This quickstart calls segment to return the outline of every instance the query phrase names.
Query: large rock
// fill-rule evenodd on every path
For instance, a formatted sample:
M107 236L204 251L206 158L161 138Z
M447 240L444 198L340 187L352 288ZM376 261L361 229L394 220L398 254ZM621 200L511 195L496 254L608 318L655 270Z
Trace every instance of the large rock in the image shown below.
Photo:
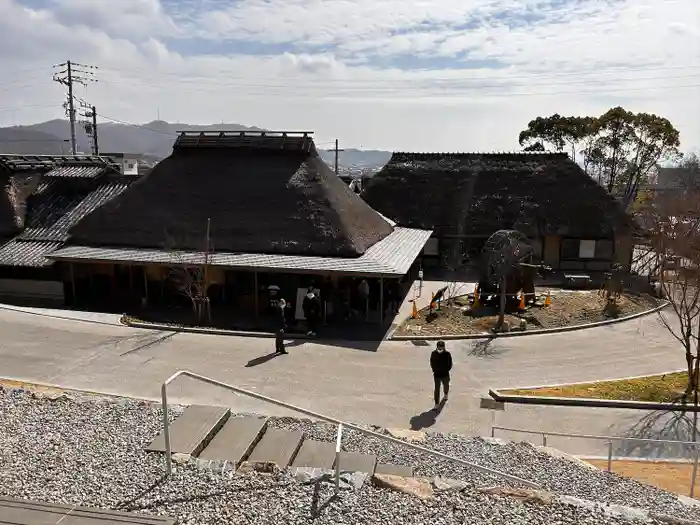
M421 431L416 431L408 429L395 428L386 430L389 435L398 439L403 439L409 442L425 442L427 438L426 433Z
M385 474L375 474L373 477L374 484L378 486L414 496L422 500L428 500L434 498L433 488L431 484L428 480L414 477L409 478Z
M432 483L435 489L439 491L453 491L460 492L466 489L469 486L466 482L459 480L448 478L439 475L434 477Z
M512 498L522 502L531 503L536 503L544 505L548 505L552 503L553 499L553 495L547 491L534 489L522 488L500 487L497 486L493 487L478 488L477 491L486 494L504 497Z
M266 474L277 474L280 470L277 464L273 462L256 462L244 461L239 467L237 471L240 474L246 474L252 472L256 472Z

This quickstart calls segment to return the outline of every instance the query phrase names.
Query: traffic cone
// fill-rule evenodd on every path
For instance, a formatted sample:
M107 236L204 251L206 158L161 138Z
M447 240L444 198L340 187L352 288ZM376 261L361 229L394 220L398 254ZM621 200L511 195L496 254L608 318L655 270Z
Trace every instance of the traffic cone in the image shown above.
M411 318L415 320L418 316L418 312L415 300L413 302Z
M479 299L479 293L478 284L475 286L474 295L472 307L475 308L479 307L480 306Z
M551 304L551 298L550 291L548 291L545 299L544 306L550 306Z
M525 297L524 293L521 293L519 306L519 310L524 311L525 309Z

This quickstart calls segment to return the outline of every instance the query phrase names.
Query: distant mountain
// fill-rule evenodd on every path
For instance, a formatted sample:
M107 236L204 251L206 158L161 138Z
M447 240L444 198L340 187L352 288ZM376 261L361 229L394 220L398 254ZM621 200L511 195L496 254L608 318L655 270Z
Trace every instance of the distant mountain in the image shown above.
M389 160L392 152L377 150L346 149L338 153L338 160L339 166L345 170L372 172L377 170L385 165ZM319 154L330 166L334 166L335 158L335 154L333 150L320 150Z
M233 124L194 125L180 123L170 123L163 121L154 121L138 126L115 123L98 123L98 140L100 152L113 152L140 153L156 159L163 159L172 152L172 146L178 131L185 130L210 131L263 131L262 128ZM66 142L70 136L70 126L67 120L56 119L38 124L0 128L0 153L37 154L70 154L70 143ZM389 161L391 153L387 151L347 149L339 153L339 165L342 171L359 172L374 172ZM81 126L76 126L77 151L88 154L91 150L90 140ZM320 150L320 155L331 167L334 163L334 151Z

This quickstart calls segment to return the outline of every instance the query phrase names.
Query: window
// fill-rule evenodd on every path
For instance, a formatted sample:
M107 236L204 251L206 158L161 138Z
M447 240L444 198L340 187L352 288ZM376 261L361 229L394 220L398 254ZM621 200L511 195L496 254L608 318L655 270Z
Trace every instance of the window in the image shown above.
M595 254L596 240L581 240L579 246L579 252L578 257L582 259L591 259L595 258Z
M561 258L566 260L577 259L579 258L579 240L575 239L563 239L561 245Z
M605 239L595 240L563 239L561 246L561 256L562 260L575 260L580 259L603 260L611 260L614 256L614 241Z
M610 260L614 258L614 242L611 240L597 240L595 244L595 258L597 259Z
M430 238L427 242L424 247L424 255L431 256L437 256L439 253L439 244L438 239L434 238Z

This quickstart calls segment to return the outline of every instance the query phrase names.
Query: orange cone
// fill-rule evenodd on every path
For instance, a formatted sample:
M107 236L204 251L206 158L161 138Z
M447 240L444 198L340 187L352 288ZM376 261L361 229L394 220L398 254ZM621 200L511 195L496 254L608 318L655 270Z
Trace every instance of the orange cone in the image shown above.
M415 300L413 302L411 318L415 320L418 316L418 312Z
M551 304L551 298L550 291L548 291L545 299L544 306L550 306Z
M520 301L519 306L519 310L525 310L525 297L524 293L521 293Z

